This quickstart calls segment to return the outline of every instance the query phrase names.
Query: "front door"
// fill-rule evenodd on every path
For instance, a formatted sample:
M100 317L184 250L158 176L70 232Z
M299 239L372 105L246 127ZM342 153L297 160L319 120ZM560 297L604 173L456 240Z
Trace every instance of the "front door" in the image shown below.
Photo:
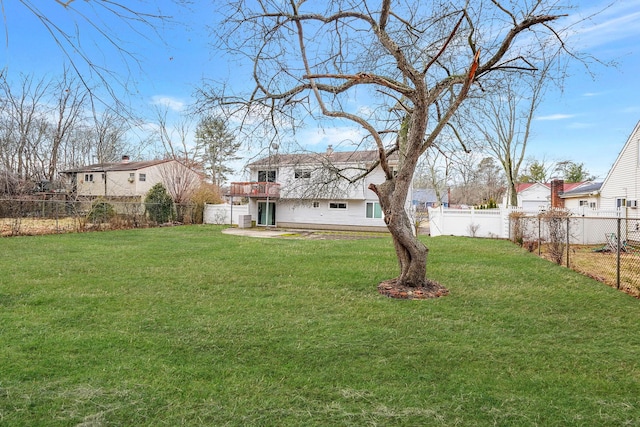
M258 202L258 225L263 226L269 225L270 226L275 226L276 222L275 220L276 216L276 204L273 202Z

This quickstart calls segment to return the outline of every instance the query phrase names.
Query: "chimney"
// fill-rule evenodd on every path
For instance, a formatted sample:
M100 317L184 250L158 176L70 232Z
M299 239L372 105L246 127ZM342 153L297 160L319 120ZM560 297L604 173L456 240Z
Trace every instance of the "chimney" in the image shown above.
M326 155L329 156L335 151L333 150L332 145L328 145L326 152Z
M553 179L551 182L551 208L564 208L564 199L560 198L560 196L564 190L564 180L560 179Z
M131 158L127 155L123 155L122 158L122 163L128 163L130 159Z

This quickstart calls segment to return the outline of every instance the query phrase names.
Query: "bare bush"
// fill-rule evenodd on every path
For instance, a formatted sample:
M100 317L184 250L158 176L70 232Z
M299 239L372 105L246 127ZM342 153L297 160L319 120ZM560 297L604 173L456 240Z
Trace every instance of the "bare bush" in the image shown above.
M551 260L561 265L567 247L568 219L571 215L571 212L563 209L552 209L541 213L538 216L546 228L548 241L547 246L548 253Z

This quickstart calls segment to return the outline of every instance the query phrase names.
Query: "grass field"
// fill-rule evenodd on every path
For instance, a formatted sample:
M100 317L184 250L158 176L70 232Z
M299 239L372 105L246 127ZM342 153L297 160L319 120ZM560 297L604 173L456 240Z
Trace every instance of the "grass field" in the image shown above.
M548 262L506 241L447 237L423 238L431 249L428 275L449 287L451 295L433 300L392 300L376 293L377 283L396 275L396 261L389 237L360 240L256 239L222 234L217 226L187 226L183 227L9 238L0 242L0 426L158 426L162 425L297 426L375 425L424 426L609 426L640 425L640 301L605 285Z

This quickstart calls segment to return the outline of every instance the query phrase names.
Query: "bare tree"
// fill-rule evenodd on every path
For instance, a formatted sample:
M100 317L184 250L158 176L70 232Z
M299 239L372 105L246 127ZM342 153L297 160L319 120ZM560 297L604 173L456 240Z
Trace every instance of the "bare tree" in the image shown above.
M452 170L452 158L442 151L434 148L427 151L418 165L416 169L416 176L414 180L414 186L417 188L426 188L433 189L438 203L442 201L444 192L447 191Z
M17 0L16 10L23 12L19 16L22 25L40 25L48 34L50 39L70 65L70 69L89 93L92 101L98 99L108 106L116 106L115 111L120 112L126 107L121 89L129 93L131 83L130 74L135 66L140 66L138 53L127 48L130 44L127 37L133 35L140 38L155 41L162 39L160 30L164 27L160 24L171 22L171 17L161 12L155 3L138 0L125 2L113 1L59 1L36 2L29 0ZM130 73L116 72L112 65L118 60ZM10 32L4 31L6 46L11 46ZM90 49L98 46L101 51L99 55L91 54ZM3 7L1 14L5 21L14 17L7 17ZM64 8L66 12L62 14L54 8ZM97 86L107 92L98 93ZM176 1L176 5L180 6L184 2ZM2 75L7 69L0 68ZM105 94L110 100L106 101Z
M70 137L75 127L83 120L84 110L88 96L88 92L84 86L80 84L77 77L70 75L66 66L63 73L59 81L55 82L52 86L54 104L52 134L48 153L49 159L47 171L47 179L52 183L56 178L56 174L59 163L59 158L60 152L64 145Z
M6 124L12 130L7 135L4 146L6 160L9 165L9 169L14 171L20 180L27 180L45 177L37 175L42 172L37 166L37 152L46 132L46 113L43 101L47 93L50 83L44 79L36 79L32 76L26 75L21 75L17 89L4 77L0 82L0 89L5 102Z
M427 246L414 235L411 221L404 207L419 157L435 143L470 94L481 96L481 89L490 89L495 80L507 73L520 73L523 79L546 58L542 51L562 49L563 45L552 25L561 14L556 1L515 2L479 1L394 2L390 0L353 2L348 0L325 3L264 1L237 1L229 4L219 38L230 52L240 52L253 60L254 91L234 97L209 92L208 101L212 104L217 100L228 109L243 108L248 119L263 114L281 133L298 118L319 115L359 126L368 135L361 145L370 144L377 150L378 160L368 171L380 166L384 172L385 182L369 187L378 196L388 228L392 235L400 268L399 277L388 282L388 286L422 288L424 293L434 296L448 293L444 287L426 277ZM356 95L368 108L354 109L349 107ZM390 167L389 158L395 152L398 156L397 171ZM519 37L525 31L528 37Z
M507 183L508 203L512 206L517 206L517 194L516 187L522 164L525 157L527 145L530 136L534 113L541 100L548 78L546 68L538 71L534 78L523 81L513 75L506 76L501 85L501 90L488 96L485 101L485 108L479 108L478 127L486 143L486 150L499 161L504 171Z
M90 153L97 163L116 162L124 153L133 155L133 148L128 141L127 134L131 127L129 121L116 112L112 109L108 109L100 113L94 112L92 119L90 122Z
M179 204L188 202L199 186L201 181L200 176L183 164L176 160L164 163L159 166L159 171L164 185L168 192L171 196L175 203Z

